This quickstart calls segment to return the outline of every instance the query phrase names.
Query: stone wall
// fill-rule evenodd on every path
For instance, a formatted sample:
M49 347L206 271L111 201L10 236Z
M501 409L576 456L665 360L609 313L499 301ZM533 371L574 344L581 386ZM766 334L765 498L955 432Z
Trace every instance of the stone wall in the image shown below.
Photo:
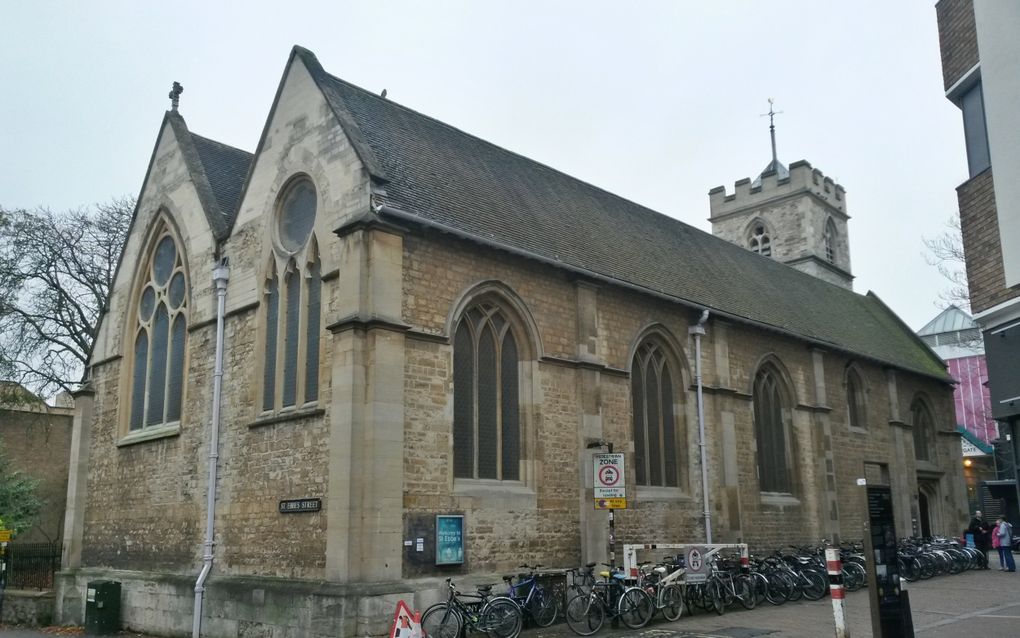
M48 626L53 623L55 607L55 595L53 591L32 591L7 589L3 591L3 600L2 617L0 617L0 624L9 625L20 625L33 627L42 626Z

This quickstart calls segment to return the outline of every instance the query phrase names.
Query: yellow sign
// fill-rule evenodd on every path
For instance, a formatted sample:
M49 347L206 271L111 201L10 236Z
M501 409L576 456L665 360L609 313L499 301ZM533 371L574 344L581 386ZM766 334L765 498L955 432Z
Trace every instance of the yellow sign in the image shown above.
M4 529L0 529L0 542L7 542L11 541L12 531Z
M617 509L627 509L627 498L596 498L594 501L594 507L596 510Z

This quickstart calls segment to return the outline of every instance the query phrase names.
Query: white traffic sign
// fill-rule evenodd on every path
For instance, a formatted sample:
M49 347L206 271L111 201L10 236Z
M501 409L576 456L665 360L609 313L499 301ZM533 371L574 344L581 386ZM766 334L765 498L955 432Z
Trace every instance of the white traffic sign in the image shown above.
M622 499L626 498L624 457L623 453L595 454L593 458L594 496L595 500L604 499Z
M702 583L707 581L708 573L708 567L706 561L706 549L702 546L696 546L688 549L685 555L685 580L686 584Z

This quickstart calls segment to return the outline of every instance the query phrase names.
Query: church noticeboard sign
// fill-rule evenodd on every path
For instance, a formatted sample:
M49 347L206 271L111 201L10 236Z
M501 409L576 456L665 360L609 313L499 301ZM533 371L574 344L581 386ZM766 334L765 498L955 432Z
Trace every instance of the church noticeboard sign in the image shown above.
M279 503L279 513L283 514L296 513L319 512L321 509L321 498L307 498L305 499L299 499L281 500Z
M436 515L436 565L455 565L464 563L464 515Z

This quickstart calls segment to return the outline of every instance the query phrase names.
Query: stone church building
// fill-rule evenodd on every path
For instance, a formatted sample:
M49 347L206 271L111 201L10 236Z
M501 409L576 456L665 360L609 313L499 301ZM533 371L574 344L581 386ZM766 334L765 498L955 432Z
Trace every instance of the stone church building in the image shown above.
M62 621L81 621L86 582L104 577L121 581L124 624L164 635L188 635L204 547L210 455L217 468L212 571L204 590L202 631L209 636L356 636L384 634L400 597L420 607L438 598L443 578L488 581L524 562L562 568L607 558L607 512L593 508L592 447L607 442L625 454L628 509L616 511L616 547L623 543L704 541L708 509L714 542L744 541L759 549L863 536L860 476L892 486L900 535L911 534L923 514L937 533L958 534L965 524L965 496L949 378L943 363L875 296L851 291L844 190L804 162L710 194L714 237L350 84L325 72L311 51L294 48L254 155L194 134L174 107L162 121L112 292L92 351L87 385L76 398L58 614ZM436 515L463 516L463 562L437 557ZM701 487L698 386L702 388L708 494ZM223 374L217 374L219 300L223 298ZM212 423L218 422L218 447L210 452Z

